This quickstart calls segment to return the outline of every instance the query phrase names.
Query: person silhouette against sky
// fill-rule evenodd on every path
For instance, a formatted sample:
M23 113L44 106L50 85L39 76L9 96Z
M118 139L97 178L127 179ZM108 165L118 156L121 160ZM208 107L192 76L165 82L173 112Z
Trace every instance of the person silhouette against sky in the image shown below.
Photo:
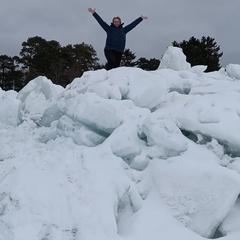
M125 47L126 43L126 34L139 24L142 21L147 18L146 16L142 16L138 18L134 21L128 25L124 27L120 17L114 17L111 24L110 25L108 24L97 14L95 9L89 8L88 10L95 18L103 29L106 31L107 35L106 44L104 50L105 56L107 60L106 69L109 70L120 66L120 64Z

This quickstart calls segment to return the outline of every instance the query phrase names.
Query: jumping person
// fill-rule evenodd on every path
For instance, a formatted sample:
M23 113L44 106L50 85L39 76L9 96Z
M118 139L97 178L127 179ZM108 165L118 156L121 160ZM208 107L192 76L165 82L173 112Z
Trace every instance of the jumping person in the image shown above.
M146 16L142 16L138 18L130 24L125 27L123 27L123 23L121 21L120 17L114 17L112 21L111 25L109 25L96 13L95 9L89 8L88 11L93 14L93 15L103 29L106 31L107 35L106 44L104 50L105 56L107 60L107 62L106 69L109 70L113 68L119 67L122 57L123 52L125 48L126 40L126 34L139 24L142 20L147 19L147 17Z

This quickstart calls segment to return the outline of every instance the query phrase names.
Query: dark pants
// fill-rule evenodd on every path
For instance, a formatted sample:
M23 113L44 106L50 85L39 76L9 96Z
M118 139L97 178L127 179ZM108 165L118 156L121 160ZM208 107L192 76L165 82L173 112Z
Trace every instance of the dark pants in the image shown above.
M121 60L122 58L122 54L124 53L113 50L109 50L105 49L104 51L106 59L107 59L106 70L108 70L119 67L120 65Z

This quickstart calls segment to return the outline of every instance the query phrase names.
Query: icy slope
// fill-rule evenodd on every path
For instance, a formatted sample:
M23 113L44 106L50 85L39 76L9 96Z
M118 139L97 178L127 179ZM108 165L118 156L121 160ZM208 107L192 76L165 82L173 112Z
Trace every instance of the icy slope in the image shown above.
M240 112L240 74L238 65L232 65L213 73L204 73L205 66L190 67L180 49L169 47L157 71L149 72L134 68L120 68L109 71L103 70L88 72L63 89L44 77L37 77L18 93L0 91L0 240L123 240L200 240L220 236L225 240L240 240L240 227L238 221L240 217L240 152L239 148Z

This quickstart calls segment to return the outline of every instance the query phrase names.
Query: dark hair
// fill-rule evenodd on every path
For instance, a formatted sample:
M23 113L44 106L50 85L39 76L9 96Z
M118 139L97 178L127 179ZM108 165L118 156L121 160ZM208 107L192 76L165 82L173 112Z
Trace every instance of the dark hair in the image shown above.
M120 25L121 23L121 18L119 17L114 17L112 21L113 24L114 22L114 20L117 19L120 21Z

